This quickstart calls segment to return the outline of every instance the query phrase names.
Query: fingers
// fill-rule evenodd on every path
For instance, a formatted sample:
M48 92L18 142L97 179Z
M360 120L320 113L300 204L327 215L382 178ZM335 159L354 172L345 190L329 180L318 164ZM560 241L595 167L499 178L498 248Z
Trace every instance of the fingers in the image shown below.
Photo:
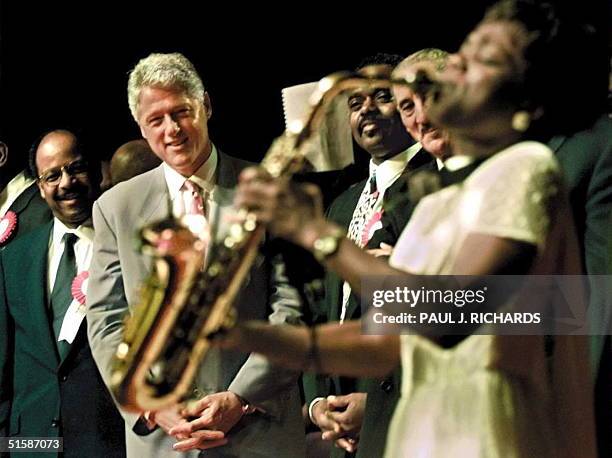
M189 422L185 422L175 426L169 430L169 434L178 437L179 435L188 436L194 433L204 429L213 427L217 423L217 419L212 415L206 415Z
M339 412L337 411L328 411L327 415L328 419L329 419L334 422L339 424L341 426L345 423L347 423L351 418L350 419L350 414L346 411Z
M150 412L148 416L150 421L162 428L164 431L169 432L170 429L176 426L186 422L186 420L179 414L180 406L174 404L173 406L157 411Z
M314 210L316 215L324 213L323 200L321 191L319 187L315 185L310 183L302 184L302 188L305 193L310 199L313 203Z
M257 180L264 181L269 181L271 178L269 174L261 167L250 167L243 169L239 176L239 183L241 184L246 183Z
M391 256L393 248L392 246L384 243L381 243L379 248L369 249L365 251L376 257L387 257Z
M335 445L340 448L343 449L348 452L351 453L355 452L357 449L357 442L356 440L352 438L344 437L345 438L340 438L335 441Z
M328 402L328 409L330 410L334 410L347 407L350 403L350 397L346 396L328 396L327 400Z
M325 432L329 431L334 432L338 432L342 430L341 425L331 419L326 415L321 415L318 420L317 424L321 430L321 431Z
M256 216L258 222L265 224L273 222L279 210L284 204L287 194L287 183L283 180L267 181L251 180L240 184L239 189L234 202L236 207L241 208L246 208L248 211Z
M193 433L191 438L180 441L173 445L174 451L185 452L191 450L213 448L227 444L228 440L222 431L201 430Z
M342 430L343 429L339 427L337 430L329 431L324 431L322 434L322 438L323 440L334 441L346 435L346 432Z
M213 403L213 399L209 396L206 396L201 399L190 403L183 409L182 408L181 414L185 417L193 417L200 416L204 410L211 407Z

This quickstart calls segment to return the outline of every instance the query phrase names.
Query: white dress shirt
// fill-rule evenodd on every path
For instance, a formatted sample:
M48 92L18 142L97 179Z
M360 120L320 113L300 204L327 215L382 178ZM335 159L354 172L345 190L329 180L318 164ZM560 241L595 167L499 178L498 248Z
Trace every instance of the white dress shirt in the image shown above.
M389 159L388 159L377 165L371 160L369 166L369 177L375 176L378 193L377 199L372 210L372 216L383 209L384 196L386 191L400 176L405 170L410 160L419 152L422 147L420 143L416 142L406 150ZM340 323L343 323L345 319L349 297L351 292L351 288L347 281L343 283L343 301L341 310ZM369 179L362 190L362 196L370 192ZM377 225L373 226L370 231L372 233L382 227L382 223L380 221ZM360 207L358 203L356 208Z
M206 209L206 215L213 215L215 209L210 206L214 203L212 197L214 191L216 178L216 172L218 161L218 153L216 148L213 143L210 156L206 162L190 177L185 177L172 168L164 162L162 166L172 204L173 215L178 218L183 217L186 213L186 209L190 208L192 196L190 192L182 189L186 180L190 180L197 184L202 190L202 195Z
M54 224L49 243L48 253L47 286L48 297L51 297L60 261L64 251L64 242L63 238L66 233L73 233L79 238L74 244L74 249L77 267L77 275L84 271L87 271L91 262L94 233L90 220L74 229L66 226L58 219L54 217ZM81 305L76 299L73 299L64 317L58 340L65 340L71 344L85 315L85 306ZM82 291L86 294L87 282L85 281L82 287Z

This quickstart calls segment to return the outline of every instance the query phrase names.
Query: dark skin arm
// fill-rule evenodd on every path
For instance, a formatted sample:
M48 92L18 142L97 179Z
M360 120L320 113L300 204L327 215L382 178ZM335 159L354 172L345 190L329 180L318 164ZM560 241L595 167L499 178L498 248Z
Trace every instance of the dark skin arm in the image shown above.
M400 336L383 336L363 335L358 320L341 325L328 324L317 327L315 334L317 353L316 358L312 358L313 335L308 329L288 327L274 327L258 322L247 323L230 332L221 345L264 354L275 362L296 369L306 369L355 377L381 377L387 375L400 361ZM316 189L306 187L300 195L284 181L271 179L263 170L252 168L242 173L236 204L247 208L257 216L258 223L266 224L272 233L312 251L315 239L334 232L336 225L324 219ZM484 234L474 233L467 236L451 272L457 275L470 276L492 275L518 269L526 272L533 261L536 252L533 246L517 241ZM416 278L409 273L393 268L383 259L377 258L360 249L348 239L343 239L334 255L325 260L325 267L334 271L347 280L355 292L360 292L362 276L402 275L408 284ZM462 288L470 285L455 285ZM421 276L419 286L423 286Z

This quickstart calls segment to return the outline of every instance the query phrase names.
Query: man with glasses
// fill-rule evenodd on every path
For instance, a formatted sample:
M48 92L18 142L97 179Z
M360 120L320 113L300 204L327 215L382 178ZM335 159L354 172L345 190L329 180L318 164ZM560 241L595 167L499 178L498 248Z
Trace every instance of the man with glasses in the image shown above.
M18 239L0 252L0 436L33 437L63 437L64 456L125 456L125 447L123 422L115 407L93 360L87 339L85 317L86 282L92 252L93 230L91 222L91 209L98 192L99 168L88 162L75 136L64 129L47 133L31 151L29 164L41 196L53 213L53 220Z

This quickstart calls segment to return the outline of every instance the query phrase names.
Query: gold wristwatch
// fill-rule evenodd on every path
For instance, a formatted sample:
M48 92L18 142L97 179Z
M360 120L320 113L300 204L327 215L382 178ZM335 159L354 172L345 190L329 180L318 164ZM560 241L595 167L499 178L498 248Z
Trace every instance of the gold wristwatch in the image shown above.
M341 240L345 238L345 234L343 230L338 227L334 226L332 230L325 235L323 235L314 240L312 248L312 252L318 262L322 262L337 252L340 244Z

